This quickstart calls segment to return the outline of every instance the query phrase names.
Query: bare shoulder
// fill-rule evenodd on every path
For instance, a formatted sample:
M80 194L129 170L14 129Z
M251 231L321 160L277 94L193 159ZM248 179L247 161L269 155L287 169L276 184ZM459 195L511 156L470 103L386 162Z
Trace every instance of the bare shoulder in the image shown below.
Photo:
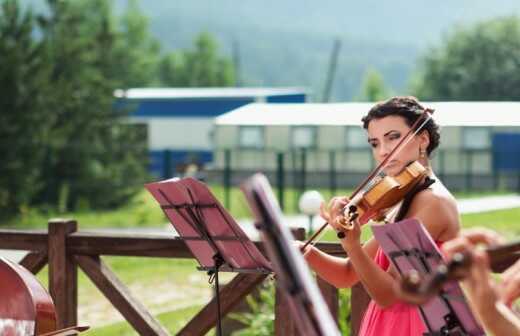
M435 240L444 241L451 239L458 235L460 228L460 219L456 201L452 194L439 182L434 184L431 188L419 192L414 198L407 214L408 218L416 218L422 221L425 226Z

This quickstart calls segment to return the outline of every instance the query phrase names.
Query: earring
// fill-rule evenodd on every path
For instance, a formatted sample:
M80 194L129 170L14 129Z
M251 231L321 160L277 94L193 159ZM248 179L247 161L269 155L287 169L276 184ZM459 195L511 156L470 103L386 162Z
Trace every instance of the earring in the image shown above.
M425 158L426 156L426 150L422 148L420 148L420 158Z

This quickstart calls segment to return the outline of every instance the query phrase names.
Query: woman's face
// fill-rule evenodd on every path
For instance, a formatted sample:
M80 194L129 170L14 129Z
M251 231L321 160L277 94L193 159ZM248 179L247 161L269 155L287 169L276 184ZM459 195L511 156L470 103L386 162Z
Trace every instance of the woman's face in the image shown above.
M378 164L382 162L411 128L406 123L404 118L400 116L393 115L371 120L368 125L368 141L372 149L373 155ZM426 149L429 142L429 138L426 131L417 135L392 158L383 170L388 176L394 176L400 173L408 163L418 160L420 156L420 148Z

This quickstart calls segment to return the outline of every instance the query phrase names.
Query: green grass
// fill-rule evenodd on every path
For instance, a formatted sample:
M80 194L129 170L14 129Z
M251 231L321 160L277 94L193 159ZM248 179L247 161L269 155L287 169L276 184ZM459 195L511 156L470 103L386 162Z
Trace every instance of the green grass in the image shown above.
M180 309L170 312L159 314L157 317L161 323L171 334L175 334L200 310L201 306L199 305L195 305L190 307ZM133 336L139 334L125 321L90 330L83 335L88 336L112 336L116 335L121 336Z
M19 216L7 222L2 223L1 227L8 228L26 229L39 228L46 228L48 219L57 217L64 218L72 218L78 221L80 228L100 228L157 227L163 228L168 222L157 203L146 190L139 193L125 206L114 210L98 211L81 210L72 212L60 213L54 210L43 210L35 208L23 208ZM251 213L243 195L239 188L230 188L230 206L228 210L235 219L251 218ZM289 215L298 213L297 208L299 194L297 190L288 188L285 192L284 201L284 212ZM505 192L463 192L455 194L456 198L471 198L485 196L506 194ZM209 186L217 199L224 205L225 195L224 189L220 186ZM328 189L318 189L322 194L325 200L329 200L333 196ZM349 195L353 190L342 189L337 191L335 195Z
M520 236L520 208L513 208L513 209L485 212L481 213L467 214L462 215L462 224L463 228L480 227L485 227L497 231L509 239Z
M507 239L512 239L520 236L520 208L513 208L504 210L492 211L480 213L465 214L461 215L461 220L463 229L466 228L485 227L497 231ZM337 241L335 232L328 230L323 236L321 240L324 241ZM362 233L361 240L365 241L372 236L371 231L368 225L362 227Z

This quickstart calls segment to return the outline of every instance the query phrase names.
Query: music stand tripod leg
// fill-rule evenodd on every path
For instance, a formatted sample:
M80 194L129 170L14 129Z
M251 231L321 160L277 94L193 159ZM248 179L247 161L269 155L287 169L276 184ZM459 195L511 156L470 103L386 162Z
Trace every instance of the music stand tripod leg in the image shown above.
M207 273L210 277L208 282L211 284L215 281L214 289L217 308L217 336L222 336L221 308L220 305L220 297L219 280L218 276L219 272L219 268L224 264L224 260L220 254L221 253L216 253L213 257L215 264L214 269L208 271Z

